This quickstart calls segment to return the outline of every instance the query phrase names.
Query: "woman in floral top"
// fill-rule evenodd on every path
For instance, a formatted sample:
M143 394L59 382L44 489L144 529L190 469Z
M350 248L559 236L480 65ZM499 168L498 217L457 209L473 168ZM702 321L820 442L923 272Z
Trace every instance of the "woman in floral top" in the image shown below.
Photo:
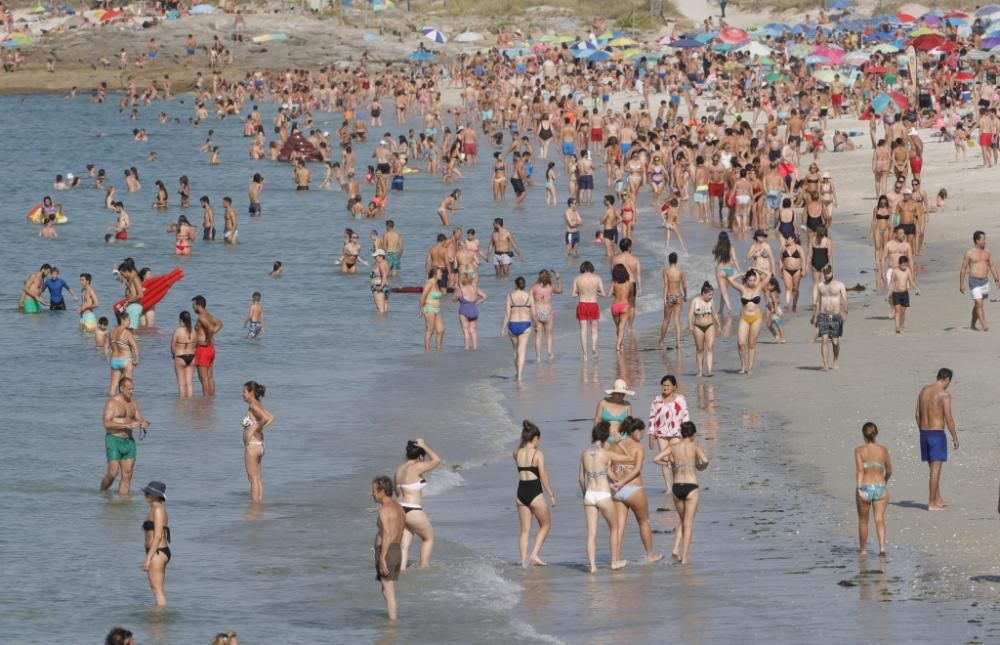
M662 452L666 447L680 442L681 438L680 425L690 420L688 408L685 397L677 392L677 381L674 376L667 374L661 380L661 394L655 397L651 405L648 424L649 444L650 449L657 449ZM670 471L668 467L664 466L662 471L666 488L670 491Z

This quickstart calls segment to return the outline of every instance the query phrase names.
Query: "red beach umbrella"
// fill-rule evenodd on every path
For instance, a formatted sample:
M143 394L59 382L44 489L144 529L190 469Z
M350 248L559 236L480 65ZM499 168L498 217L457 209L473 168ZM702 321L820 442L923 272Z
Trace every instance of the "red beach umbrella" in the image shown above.
M121 12L117 10L110 10L103 13L100 18L100 22L105 22L110 21L121 16Z
M945 44L947 41L944 36L937 34L926 34L913 39L909 42L914 48L920 51L929 51L933 49L938 48Z
M956 74L955 79L959 81L969 81L974 79L974 74L967 71L963 71Z
M897 15L898 20L903 23L912 23L917 21L917 18L913 16L908 14L901 13Z
M742 42L748 39L748 32L744 30L733 27L728 27L720 31L718 36L718 40L724 43L728 43L733 44Z
M901 109L903 110L907 109L908 105L908 98L903 94L897 91L893 91L888 93L893 102Z

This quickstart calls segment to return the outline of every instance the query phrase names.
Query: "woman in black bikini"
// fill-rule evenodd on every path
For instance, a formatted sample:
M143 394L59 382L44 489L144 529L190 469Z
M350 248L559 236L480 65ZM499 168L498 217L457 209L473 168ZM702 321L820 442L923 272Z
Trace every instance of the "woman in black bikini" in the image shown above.
M539 555L551 527L550 513L545 501L543 489L547 490L552 507L556 506L556 497L552 489L545 467L543 453L538 448L541 433L538 427L528 420L524 420L522 424L521 442L512 455L518 471L519 481L516 496L516 504L520 523L519 550L522 567L533 565L545 566ZM528 550L532 517L537 520L539 528L536 534L535 543L529 558Z
M804 260L805 252L796 236L784 238L784 248L781 255L781 272L785 290L785 306L790 308L792 312L796 312L799 293L799 285L804 273Z
M873 211L870 233L873 242L875 257L876 289L881 289L882 281L885 271L883 264L883 248L891 237L892 229L890 218L892 214L887 195L880 195Z
M196 341L191 316L189 312L185 310L179 314L179 323L172 336L170 343L170 349L174 364L178 387L178 397L185 398L194 396L193 376L195 369L193 365L195 341Z
M757 269L750 269L742 276L742 284L731 276L727 277L729 284L740 293L742 306L738 328L738 346L740 365L739 374L752 374L752 369L755 359L757 338L763 325L763 315L764 309L762 305L764 285L769 281L771 274Z
M828 236L825 226L819 225L816 230L811 243L810 252L810 264L813 271L813 278L814 284L818 284L822 279L821 273L823 268L828 265L833 266L832 257L832 241Z
M680 443L669 445L660 453L654 457L654 463L664 466L671 465L673 472L672 494L681 524L677 527L672 557L683 565L688 563L687 555L691 543L694 520L698 509L699 495L696 472L705 470L708 466L709 460L705 452L695 444L693 438L697 431L694 422L687 421L682 423L680 429L682 438Z
M427 486L425 475L440 464L441 458L420 438L408 441L406 448L406 462L397 468L394 475L397 497L405 513L405 526L401 543L402 564L401 569L406 570L409 549L415 535L421 539L419 568L427 568L433 548L434 534L431 523L422 506L423 489Z
M162 607L168 605L164 590L165 569L171 558L170 544L170 532L167 512L165 508L165 483L152 481L142 489L150 509L146 519L142 524L146 554L143 564L143 570L147 572L150 586L153 593L155 606Z
M709 282L705 281L702 286L700 295L691 301L688 311L688 326L691 330L694 337L696 349L697 377L702 377L704 364L704 376L713 376L713 349L717 330L722 328L718 313L714 310L714 290Z

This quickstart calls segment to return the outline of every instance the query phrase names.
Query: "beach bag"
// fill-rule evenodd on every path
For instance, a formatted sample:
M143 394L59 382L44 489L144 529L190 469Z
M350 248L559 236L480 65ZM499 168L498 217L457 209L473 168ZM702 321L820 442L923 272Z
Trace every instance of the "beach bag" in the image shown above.
M737 202L735 190L730 190L726 192L725 198L725 202L727 206L731 208L735 207Z

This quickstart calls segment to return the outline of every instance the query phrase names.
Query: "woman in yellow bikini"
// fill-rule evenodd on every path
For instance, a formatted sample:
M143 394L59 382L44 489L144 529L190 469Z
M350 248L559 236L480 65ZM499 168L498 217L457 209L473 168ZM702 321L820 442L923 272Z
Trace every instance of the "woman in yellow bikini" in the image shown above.
M740 366L739 374L751 374L756 352L756 341L762 327L764 310L762 306L764 285L769 281L771 275L767 270L750 269L743 276L742 283L738 281L732 276L726 276L727 281L741 296L742 307L738 330L738 342Z
M442 273L440 268L435 267L430 270L422 291L419 303L418 316L423 317L425 321L424 346L425 352L430 352L432 340L436 334L436 350L441 351L443 346L444 320L441 314L441 300L444 293L438 285L442 278Z

